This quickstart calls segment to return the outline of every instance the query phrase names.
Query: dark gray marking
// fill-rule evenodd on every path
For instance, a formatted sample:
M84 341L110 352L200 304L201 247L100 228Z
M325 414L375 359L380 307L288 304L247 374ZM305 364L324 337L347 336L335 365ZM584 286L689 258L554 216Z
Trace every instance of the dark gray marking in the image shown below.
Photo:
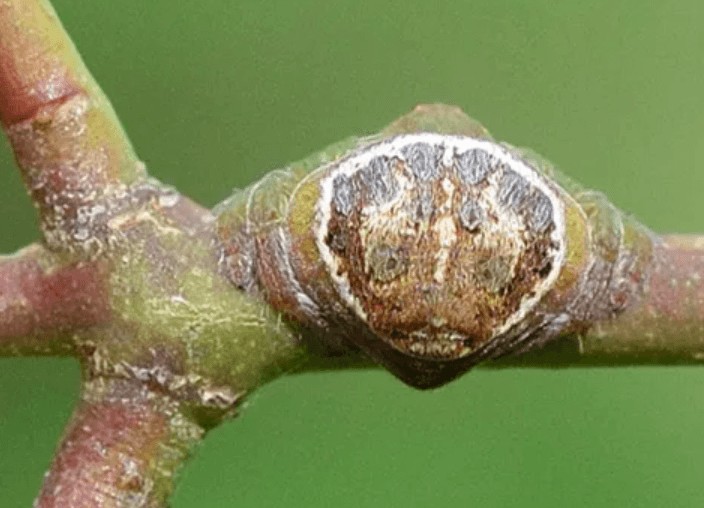
M347 175L337 175L333 181L333 203L337 212L345 216L349 215L353 209L356 201L357 194L356 194L353 181Z
M553 219L553 208L549 198L542 193L538 192L535 196L532 196L530 208L526 210L528 215L527 219L529 227L539 233L541 233L545 231L551 223Z
M469 199L463 203L458 213L460 221L463 227L470 231L476 231L486 219L486 212L476 201Z
M368 258L368 262L371 273L373 279L379 282L389 282L400 276L407 270L408 262L407 256L404 251L398 248L383 244L373 247L369 253Z
M438 146L432 146L426 143L416 143L402 148L402 153L406 160L413 174L421 181L428 181L436 179L439 175L440 171L440 165L442 153Z
M530 185L524 178L511 169L506 169L499 182L498 199L499 203L513 209L520 209L528 196L530 191Z
M496 169L496 165L488 153L479 149L472 149L456 156L456 170L461 180L466 184L474 185L479 183L485 179L489 173Z
M417 200L413 200L411 204L414 208L412 214L417 221L428 220L434 211L434 209L432 190L430 187L422 187L418 196Z
M379 206L389 202L395 197L398 191L398 184L392 172L389 161L384 157L379 156L371 160L368 166L362 169L358 174L361 179L360 184L367 189L368 195L373 204Z

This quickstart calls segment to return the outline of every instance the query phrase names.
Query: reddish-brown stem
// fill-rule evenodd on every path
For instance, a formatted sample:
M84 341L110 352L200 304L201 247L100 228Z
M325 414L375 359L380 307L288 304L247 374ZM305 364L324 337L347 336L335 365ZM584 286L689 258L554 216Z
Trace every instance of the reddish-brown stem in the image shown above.
M32 246L21 251L14 256L0 257L0 355L11 354L67 354L72 348L69 342L69 332L109 321L110 315L104 269L97 263L78 263L64 264L57 261L56 257L39 246Z
M704 359L704 237L698 236L671 235L663 237L662 242L656 246L654 259L645 295L642 299L629 307L626 312L612 320L596 323L588 337L582 342L582 353L588 356L593 354L629 356L645 360L655 357L664 359L675 358L680 361Z
M150 391L138 381L93 380L85 385L81 402L73 416L35 505L37 508L148 507L163 506L172 489L176 471L203 434L202 429L181 415L176 403L166 397Z
M4 0L0 5L0 120L9 138L26 184L41 214L45 231L68 227L80 210L100 198L110 183L129 183L142 176L144 172L109 103L85 67L50 4L43 0Z
M48 9L40 9L40 4L32 1L14 1L0 3L0 120L6 127L35 116L40 109L51 103L58 104L76 95L85 93L85 87L76 71L77 64L71 45L64 42L56 32L47 30L46 26L50 23Z

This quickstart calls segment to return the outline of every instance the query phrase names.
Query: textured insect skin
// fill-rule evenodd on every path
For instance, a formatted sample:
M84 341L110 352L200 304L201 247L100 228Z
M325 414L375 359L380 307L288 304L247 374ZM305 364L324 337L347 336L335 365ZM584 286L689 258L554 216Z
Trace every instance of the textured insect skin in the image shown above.
M265 299L291 322L302 326L302 333L321 337L329 352L357 346L407 383L423 389L447 382L484 359L530 349L564 333L583 333L590 319L614 316L642 292L653 239L650 233L615 209L602 195L582 190L533 153L495 142L481 126L454 108L428 105L408 114L374 137L346 141L306 160L266 176L262 181L240 193L219 209L223 268L239 288Z
M381 337L402 352L421 358L455 359L465 357L488 340L502 335L533 308L559 273L564 257L564 217L558 196L537 174L496 144L472 138L423 133L394 137L364 148L330 166L320 183L321 191L316 244L330 276L344 302ZM533 226L531 210L544 199L556 210L541 225ZM354 192L349 193L340 178L351 180ZM433 159L413 157L418 152L434 153ZM427 196L429 213L419 213ZM344 190L344 207L340 194Z

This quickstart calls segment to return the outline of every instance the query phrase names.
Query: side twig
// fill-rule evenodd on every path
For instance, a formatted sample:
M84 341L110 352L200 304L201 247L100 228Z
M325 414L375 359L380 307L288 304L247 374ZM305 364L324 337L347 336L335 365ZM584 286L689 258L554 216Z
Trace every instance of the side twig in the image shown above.
M69 335L75 331L108 322L110 315L105 277L100 263L61 263L58 257L40 246L36 245L25 249L12 256L0 257L0 355L41 354L69 354L74 351Z
M40 494L35 504L36 508L151 507L164 506L175 480L173 473L176 467L184 461L203 434L203 430L182 415L175 401L146 389L141 383L112 380L97 380L85 385L79 405L71 420Z
M26 186L39 210L43 232L49 245L56 250L81 249L86 239L86 224L104 206L97 202L121 190L120 184L128 184L144 176L144 168L137 158L109 102L85 67L49 2L42 0L8 0L0 3L0 120L11 143Z

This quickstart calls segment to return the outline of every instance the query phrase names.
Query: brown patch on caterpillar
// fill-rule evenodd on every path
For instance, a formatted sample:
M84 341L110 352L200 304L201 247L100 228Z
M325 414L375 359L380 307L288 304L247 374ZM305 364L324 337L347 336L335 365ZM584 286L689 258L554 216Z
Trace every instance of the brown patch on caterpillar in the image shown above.
M435 143L409 139L406 143L355 160L354 155L329 171L330 203L319 203L326 208L323 243L329 254L328 267L342 298L377 336L400 352L423 359L451 360L466 357L511 330L537 302L561 263L562 246L555 235L555 196L548 195L535 172L524 166L520 172L502 152L488 146L463 146L434 137Z

